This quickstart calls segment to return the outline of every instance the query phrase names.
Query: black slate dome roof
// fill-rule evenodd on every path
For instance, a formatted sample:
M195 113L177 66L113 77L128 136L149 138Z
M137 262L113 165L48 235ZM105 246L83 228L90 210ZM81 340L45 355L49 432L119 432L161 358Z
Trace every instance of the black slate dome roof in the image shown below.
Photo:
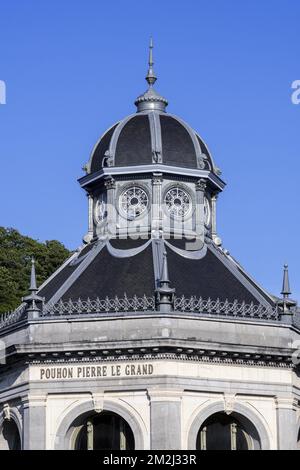
M170 240L140 239L134 240L129 239L115 239L99 240L81 248L78 252L74 253L40 288L38 294L45 299L46 303L56 303L60 301L95 299L115 298L153 296L155 291L158 286L162 270L160 253L166 252L170 283L175 289L178 299L182 296L216 300L242 303L274 307L274 300L256 282L249 278L241 266L221 249L213 244L206 245L204 249L197 252L184 249L186 240Z
M199 135L187 124L176 116L156 110L146 110L127 117L114 125L104 133L95 146L86 168L88 174L96 172L107 166L114 167L160 164L186 168L207 170L218 174L218 170L214 165L211 155L206 145Z

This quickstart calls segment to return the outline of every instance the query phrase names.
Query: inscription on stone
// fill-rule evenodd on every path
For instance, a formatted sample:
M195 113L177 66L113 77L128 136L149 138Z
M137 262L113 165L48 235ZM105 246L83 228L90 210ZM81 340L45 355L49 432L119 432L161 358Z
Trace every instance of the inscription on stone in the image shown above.
M142 364L126 364L92 365L57 366L45 367L39 368L39 380L56 380L79 379L107 378L134 376L146 376L153 375L154 371L154 364L144 363Z

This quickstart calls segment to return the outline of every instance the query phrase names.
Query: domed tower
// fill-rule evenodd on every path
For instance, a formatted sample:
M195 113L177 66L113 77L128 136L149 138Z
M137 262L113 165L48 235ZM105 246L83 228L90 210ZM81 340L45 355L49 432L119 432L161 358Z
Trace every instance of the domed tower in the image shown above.
M149 67L146 79L149 89L135 100L137 112L125 118L108 129L97 142L85 167L86 176L80 179L81 186L87 191L89 199L89 230L83 241L89 242L107 235L119 237L137 233L145 237L161 237L168 238L185 236L202 240L206 237L216 240L216 210L215 203L217 194L223 189L224 183L220 178L220 172L216 167L207 146L198 134L179 117L169 114L166 110L168 101L156 92L154 85L157 79L153 71L152 41L150 45Z
M88 162L85 166L86 175L78 180L88 196L89 218L88 232L84 238L85 245L63 269L40 289L40 295L51 304L72 299L90 299L112 297L150 297L154 294L158 300L165 252L171 284L177 297L198 298L261 304L266 308L274 307L274 299L246 275L241 267L221 248L222 243L216 232L216 200L225 185L204 140L180 118L167 112L168 101L154 89L156 78L153 67L153 46L151 41L147 76L148 90L135 100L136 112L115 124L103 134L94 147ZM173 300L160 308L174 310L174 294Z
M86 175L79 180L89 199L89 227L82 246L40 287L36 286L35 264L33 259L29 292L18 309L0 317L0 448L49 449L161 449L166 450L191 449L295 449L300 440L299 404L300 392L298 359L300 335L299 309L290 296L288 268L284 268L282 299L270 294L253 280L223 246L216 230L216 198L225 185L207 147L199 135L181 119L166 112L167 101L156 92L151 42L147 80L149 89L136 99L137 112L112 126L97 142L85 167Z

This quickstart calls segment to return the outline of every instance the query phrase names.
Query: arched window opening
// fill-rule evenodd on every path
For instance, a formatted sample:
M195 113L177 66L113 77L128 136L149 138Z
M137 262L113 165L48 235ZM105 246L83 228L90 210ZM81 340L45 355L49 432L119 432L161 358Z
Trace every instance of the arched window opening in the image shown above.
M3 423L2 428L0 432L0 450L20 450L21 448L21 442L18 428L16 424L13 420L5 420Z
M114 413L108 412L103 412L99 414L87 417L78 429L74 448L77 450L134 450L134 437L131 429L127 422L120 416Z
M223 413L216 413L207 419L200 428L197 439L197 449L202 450L249 450L254 449L254 440L257 440L257 436L253 436L253 430L247 428L247 426L234 416Z

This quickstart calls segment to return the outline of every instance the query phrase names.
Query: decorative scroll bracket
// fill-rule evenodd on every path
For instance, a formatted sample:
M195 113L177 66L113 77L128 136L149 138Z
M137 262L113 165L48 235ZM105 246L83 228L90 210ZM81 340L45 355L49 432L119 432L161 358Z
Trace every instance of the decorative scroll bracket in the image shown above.
M100 413L103 411L104 407L104 394L94 393L93 392L92 396L94 407L94 409L96 413Z
M236 398L235 394L225 394L224 397L224 412L228 415L232 414L232 413L234 410L234 406L236 399Z

